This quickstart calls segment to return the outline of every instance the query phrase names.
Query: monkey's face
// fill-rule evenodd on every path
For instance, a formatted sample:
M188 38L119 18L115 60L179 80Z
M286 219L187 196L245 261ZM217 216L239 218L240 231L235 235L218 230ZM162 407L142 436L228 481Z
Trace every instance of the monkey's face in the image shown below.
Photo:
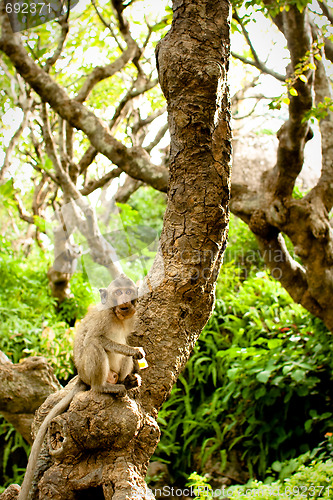
M113 309L117 317L122 320L133 316L136 310L137 294L137 288L132 280L120 277L112 282L107 289L100 289L101 302L105 309L106 308Z
M114 291L113 297L114 311L119 319L125 319L133 316L136 310L137 295L137 291L132 288L119 288Z

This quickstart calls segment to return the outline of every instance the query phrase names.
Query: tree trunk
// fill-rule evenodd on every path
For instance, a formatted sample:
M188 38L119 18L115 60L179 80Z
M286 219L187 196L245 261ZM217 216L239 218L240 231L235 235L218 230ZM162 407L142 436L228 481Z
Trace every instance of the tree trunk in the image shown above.
M187 360L191 351L211 313L214 302L214 286L220 267L227 236L231 149L230 112L226 80L229 52L229 4L218 0L194 1L174 1L174 17L171 30L157 47L157 62L161 86L167 100L169 126L171 139L170 158L170 177L168 191L168 201L160 244L160 253L147 280L145 293L140 302L139 311L140 331L145 332L142 342L146 351L150 369L144 373L142 400L147 409L158 409L165 399Z
M173 0L174 17L171 30L158 46L157 59L161 86L167 100L171 138L170 171L167 207L160 244L160 251L141 290L138 311L138 340L134 343L142 345L146 352L148 367L143 373L143 383L140 390L120 398L90 391L78 393L67 412L52 421L44 449L39 461L32 499L54 499L65 500L87 498L87 492L94 497L117 500L154 498L145 485L144 478L149 459L158 442L159 430L155 420L158 410L170 391L211 313L214 303L214 290L226 243L229 212L231 143L229 98L226 81L229 53L229 2L222 0ZM40 420L70 387L49 397L38 413Z
M35 412L45 399L48 396L55 391L59 390L60 386L45 358L41 357L32 357L24 360L18 364L14 364L8 359L4 353L0 351L0 412L8 422L12 423L18 432L30 443L32 442L31 431L31 426Z

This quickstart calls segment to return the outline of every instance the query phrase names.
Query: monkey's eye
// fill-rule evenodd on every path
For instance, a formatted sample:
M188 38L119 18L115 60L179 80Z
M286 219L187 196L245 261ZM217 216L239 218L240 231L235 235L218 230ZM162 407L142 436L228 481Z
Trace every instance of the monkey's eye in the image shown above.
M131 295L132 294L132 290L131 289L127 289L126 292L127 295Z
M115 295L119 296L122 295L122 290L118 289L115 291Z

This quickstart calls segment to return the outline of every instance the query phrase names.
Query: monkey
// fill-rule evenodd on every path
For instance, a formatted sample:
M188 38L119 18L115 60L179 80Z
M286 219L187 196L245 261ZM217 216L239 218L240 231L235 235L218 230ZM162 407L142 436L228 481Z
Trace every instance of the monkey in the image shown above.
M138 369L136 361L144 357L144 353L141 347L132 347L126 344L129 333L133 331L135 310L137 299L137 289L133 282L122 274L106 288L99 289L101 302L98 306L88 313L79 326L74 341L74 363L77 369L80 379L97 392L124 394L128 385L135 384L135 377L130 376Z
M52 419L66 411L76 394L89 388L100 393L112 393L122 396L126 394L126 390L140 386L141 379L137 372L139 371L138 359L144 359L145 353L141 347L132 347L127 344L127 338L133 330L135 318L137 297L138 297L137 288L133 281L122 273L105 288L99 289L101 302L85 315L80 323L75 334L73 354L75 364L78 374L78 379L71 391L54 407L46 417L40 427L32 446L24 480L17 500L27 500L33 479L37 461L48 427Z

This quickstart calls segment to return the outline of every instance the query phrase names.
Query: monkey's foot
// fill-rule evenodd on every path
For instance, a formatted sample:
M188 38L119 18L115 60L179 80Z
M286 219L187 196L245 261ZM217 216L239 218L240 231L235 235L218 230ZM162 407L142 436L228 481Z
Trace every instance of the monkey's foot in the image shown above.
M124 385L122 384L110 383L106 382L102 387L100 392L107 393L112 393L117 394L122 396L126 394L126 389Z
M136 373L132 373L127 376L124 381L124 384L127 390L139 387L141 386L141 379L140 375Z

